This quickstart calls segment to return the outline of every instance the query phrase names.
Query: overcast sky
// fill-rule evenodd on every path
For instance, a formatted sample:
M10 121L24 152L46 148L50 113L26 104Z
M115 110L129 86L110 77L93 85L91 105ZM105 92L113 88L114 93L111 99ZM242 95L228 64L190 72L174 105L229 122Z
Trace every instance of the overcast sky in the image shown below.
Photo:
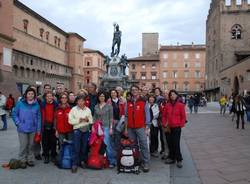
M196 44L205 44L205 25L209 7L210 0L39 0L19 0L23 3L59 27L67 32L76 32L88 40L85 43L85 48L97 49L101 51L105 54L110 54L113 34L113 23L116 22L120 25L120 29L122 33L121 54L126 53L127 56L132 57L138 56L138 53L141 53L142 32L159 32L159 44L164 45L169 44L191 44L192 41Z

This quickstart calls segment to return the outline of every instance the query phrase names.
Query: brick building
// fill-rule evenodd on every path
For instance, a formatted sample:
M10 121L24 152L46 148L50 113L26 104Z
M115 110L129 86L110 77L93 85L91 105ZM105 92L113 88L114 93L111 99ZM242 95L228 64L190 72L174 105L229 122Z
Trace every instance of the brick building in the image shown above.
M131 79L138 81L140 86L146 86L150 88L160 87L163 89L175 89L181 93L188 94L192 94L197 92L201 92L204 90L205 76L205 55L206 50L204 45L193 45L161 46L158 50L158 34L154 33L146 33L148 34L143 33L142 50L143 55L138 57L132 58L129 59L129 75ZM151 41L153 44L150 45ZM155 51L157 47L157 52Z
M238 1L234 0L227 1L223 0L212 0L206 23L206 44L207 48L206 63L206 92L210 99L211 100L218 100L221 94L225 94L229 96L233 93L242 93L245 91L250 91L250 21L250 5L247 0Z
M85 39L76 33L68 33L61 29L26 6L17 0L0 0L0 81L0 88L3 93L11 93L17 96L24 92L28 85L36 85L38 92L41 92L41 86L48 82L53 86L59 83L64 85L66 87L76 91L83 86L83 81L84 77L82 72L83 66L83 44Z
M97 50L89 49L84 48L84 55L83 59L84 65L83 70L85 78L84 79L84 83L87 84L93 82L97 84L98 85L100 85L100 77L102 77L106 71L106 66L104 65L105 55L101 52Z

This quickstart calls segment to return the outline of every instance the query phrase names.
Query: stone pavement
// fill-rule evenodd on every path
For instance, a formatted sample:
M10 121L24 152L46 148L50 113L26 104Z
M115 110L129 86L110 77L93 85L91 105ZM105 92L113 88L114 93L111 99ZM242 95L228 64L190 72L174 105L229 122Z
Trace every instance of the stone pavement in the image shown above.
M250 123L246 123L245 130L235 128L235 122L232 122L228 114L224 117L218 114L219 109L217 108L217 112L213 113L209 112L216 109L211 103L207 108L208 110L208 114L203 108L201 109L202 113L188 115L189 122L184 130L183 138L190 151L199 175L203 184L249 184L250 182Z
M77 174L73 174L68 170L63 170L56 167L51 163L46 165L41 161L36 161L36 166L32 168L13 170L7 170L0 167L0 183L3 184L52 184L50 183L57 184L109 184L150 184L154 183L165 184L170 184L170 171L169 166L164 163L158 159L152 159L151 166L151 170L149 173L145 173L141 172L139 175L131 174L126 174L122 173L118 175L115 169L95 170L83 169L79 168ZM13 124L9 118L9 128L8 131L0 132L0 165L9 161L10 158L16 158L18 154L18 150L19 144L17 135L16 130Z

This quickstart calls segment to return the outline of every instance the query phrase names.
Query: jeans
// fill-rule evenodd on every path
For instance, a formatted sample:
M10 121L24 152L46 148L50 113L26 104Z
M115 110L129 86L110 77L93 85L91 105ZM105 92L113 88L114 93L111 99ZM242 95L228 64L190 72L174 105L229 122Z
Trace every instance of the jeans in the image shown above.
M194 107L194 111L197 115L198 111L198 106L195 105Z
M119 150L121 141L121 135L122 133L116 130L116 128L117 122L113 128L113 135L111 137L111 142L113 153L115 159L117 159L117 154Z
M19 155L19 160L23 162L30 161L34 161L33 149L33 145L34 137L35 133L26 133L18 132L19 142L20 142Z
M220 108L220 114L221 114L225 115L226 109L226 105L221 105Z
M75 166L79 166L81 162L82 161L86 162L88 158L88 149L89 135L89 131L83 132L81 130L77 129L75 131L74 129L73 144L73 164L71 165Z
M104 127L104 142L106 145L106 152L107 158L109 162L109 164L114 165L116 165L116 160L113 148L112 147L112 143L113 145L111 137L109 133L109 129L108 127Z
M3 129L7 129L7 118L6 114L2 115L1 114L1 118L3 122Z
M190 114L192 114L193 110L193 106L188 106L190 111Z
M158 140L159 131L159 127L155 127L152 125L151 124L150 131L150 153L158 152L159 141Z
M244 111L242 112L238 112L236 113L237 117L236 123L237 127L238 130L239 127L239 123L241 118L242 124L242 129L244 129L244 123L245 125L244 116Z
M248 122L250 122L250 111L246 111L247 119Z
M150 158L148 145L147 141L147 137L145 132L145 128L128 128L128 135L131 140L135 140L134 141L139 143L140 152L141 154L142 160L144 164L149 164Z

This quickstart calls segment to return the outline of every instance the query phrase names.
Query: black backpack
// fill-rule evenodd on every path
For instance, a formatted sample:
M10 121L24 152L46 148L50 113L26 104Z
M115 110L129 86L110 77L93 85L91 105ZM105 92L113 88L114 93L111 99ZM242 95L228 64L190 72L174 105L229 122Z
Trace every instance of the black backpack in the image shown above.
M127 138L121 140L121 144L120 149L118 153L117 162L117 168L118 174L122 172L129 173L139 174L140 172L139 168L140 166L140 154L139 149L137 144Z

